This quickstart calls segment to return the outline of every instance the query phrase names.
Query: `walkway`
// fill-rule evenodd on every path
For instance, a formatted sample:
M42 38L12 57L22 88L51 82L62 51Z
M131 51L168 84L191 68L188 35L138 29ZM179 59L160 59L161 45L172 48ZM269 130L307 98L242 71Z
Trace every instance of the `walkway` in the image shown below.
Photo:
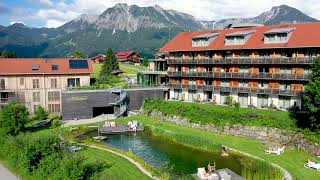
M112 150L96 146L92 145L82 144L83 143L79 143L77 144L81 145L97 149L109 152L117 155L122 157L126 159L131 163L136 166L139 170L147 176L151 178L151 179L158 180L160 180L156 177L152 176L153 175L138 163L138 162L131 158L125 155Z
M113 119L115 118L114 115L108 115L104 114L106 115L101 115L91 119L87 119L71 120L66 120L63 126L64 127L74 126L76 125L89 124L93 123L100 122L107 120Z
M19 178L17 177L5 167L0 163L0 179L3 180L19 180Z

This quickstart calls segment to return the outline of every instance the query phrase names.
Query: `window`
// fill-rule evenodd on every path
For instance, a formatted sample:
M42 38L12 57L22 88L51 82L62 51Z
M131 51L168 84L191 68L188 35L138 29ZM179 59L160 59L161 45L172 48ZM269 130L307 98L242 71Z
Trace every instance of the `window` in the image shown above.
M189 81L189 85L196 85L196 79L194 78L190 78Z
M280 33L278 34L266 34L265 37L265 43L283 43L287 42L288 38L288 34L286 33Z
M58 91L51 91L53 92L48 92L48 101L59 101L60 99L60 92Z
M280 84L280 89L286 91L290 91L290 86L291 88L290 84L285 83L281 83L283 84Z
M33 79L33 88L35 89L40 88L39 81L39 79Z
M4 79L0 79L0 89L5 89L5 80Z
M263 81L259 81L259 88L263 88L264 89L269 87L269 86L268 82Z
M229 36L231 37L226 37L226 41L225 44L228 45L241 45L245 44L245 37L243 36Z
M51 79L51 88L57 88L57 79Z
M248 81L246 80L239 80L239 87L248 87Z
M249 71L249 70L248 66L240 66L239 68L239 72L242 73L248 73Z
M58 65L52 65L51 68L53 70L58 70Z
M174 99L177 100L181 100L181 94L182 90L180 89L174 89Z
M60 113L60 104L48 104L48 107L49 113Z
M259 73L269 73L269 68L265 67L259 67Z
M68 87L79 87L80 85L80 78L69 78L68 81Z
M33 102L40 102L40 92L33 92Z
M25 103L25 92L22 91L18 93L18 102L21 103Z
M39 107L39 105L34 105L34 114Z
M287 67L281 67L280 72L282 74L291 74L292 70L291 68Z
M23 86L24 84L24 78L20 78L20 86Z
M264 95L260 94L258 96L258 107L263 107L261 108L268 107L268 95Z
M224 87L229 87L230 85L230 81L228 80L222 80L221 82L221 86Z
M188 99L189 101L193 101L197 99L197 94L195 90L189 90L188 93Z
M194 65L190 65L189 72L196 72L197 70L196 66Z

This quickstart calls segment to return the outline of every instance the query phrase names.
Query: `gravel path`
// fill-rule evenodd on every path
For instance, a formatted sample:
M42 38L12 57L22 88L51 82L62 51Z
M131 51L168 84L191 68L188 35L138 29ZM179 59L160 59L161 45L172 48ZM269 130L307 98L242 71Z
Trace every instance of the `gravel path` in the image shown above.
M0 163L0 179L3 180L19 180L19 178L17 177L5 167Z

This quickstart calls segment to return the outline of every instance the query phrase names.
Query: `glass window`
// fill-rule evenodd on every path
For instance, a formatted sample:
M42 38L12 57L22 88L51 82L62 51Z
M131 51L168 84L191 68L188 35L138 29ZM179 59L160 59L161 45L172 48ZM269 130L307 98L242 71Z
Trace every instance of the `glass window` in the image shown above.
M189 85L196 85L196 79L194 78L190 78L189 81Z
M51 91L53 92L48 92L48 101L59 101L60 99L60 92L58 91Z
M49 113L60 113L60 104L48 104Z
M57 88L57 79L51 79L51 88Z
M189 90L188 93L188 99L189 101L193 101L197 99L197 95L196 91L192 90Z
M33 102L40 102L40 92L33 92Z
M4 79L0 79L0 89L5 89L5 80Z
M68 87L79 87L80 85L80 78L68 78Z
M35 89L40 88L39 79L33 79L33 88Z
M23 86L24 84L24 78L20 78L20 85Z

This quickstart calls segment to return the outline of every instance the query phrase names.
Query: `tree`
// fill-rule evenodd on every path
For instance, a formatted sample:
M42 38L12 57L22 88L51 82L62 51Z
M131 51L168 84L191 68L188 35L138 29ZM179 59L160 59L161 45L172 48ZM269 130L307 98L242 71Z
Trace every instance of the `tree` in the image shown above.
M313 63L311 69L311 78L305 89L305 95L303 96L304 104L306 107L310 116L308 124L311 128L315 130L320 128L320 56L313 61Z
M16 135L24 129L27 122L29 113L27 109L24 105L18 104L15 102L11 102L3 108L0 114L0 128L5 134Z
M148 66L148 58L146 57L144 57L142 65L146 67Z
M85 56L83 52L79 50L77 50L73 52L69 55L76 58L85 58Z
M35 115L34 119L37 120L43 120L47 119L49 114L46 109L41 106L40 106L36 109L35 114Z
M0 52L0 57L5 58L16 58L16 53L14 51L10 51L5 50L1 51Z
M112 72L119 69L119 65L114 53L112 49L110 47L107 51L107 53L104 61L97 81L98 84L109 84L111 79L113 78Z

